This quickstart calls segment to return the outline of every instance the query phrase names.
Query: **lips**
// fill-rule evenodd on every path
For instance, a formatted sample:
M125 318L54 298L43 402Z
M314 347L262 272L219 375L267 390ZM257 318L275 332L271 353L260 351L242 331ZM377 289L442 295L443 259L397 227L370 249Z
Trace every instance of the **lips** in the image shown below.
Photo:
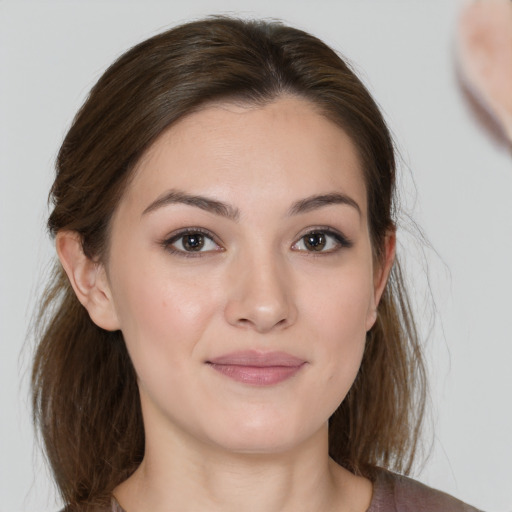
M301 370L306 363L306 361L284 352L274 352L240 351L222 355L205 362L213 369L227 377L239 382L251 385L260 386L268 386L277 384L286 380L292 377Z

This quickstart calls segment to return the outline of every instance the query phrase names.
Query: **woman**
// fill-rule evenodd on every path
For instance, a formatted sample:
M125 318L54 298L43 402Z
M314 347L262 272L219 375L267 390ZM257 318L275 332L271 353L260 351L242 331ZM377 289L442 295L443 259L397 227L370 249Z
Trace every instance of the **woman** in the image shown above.
M112 510L132 512L171 510L374 510L474 510L458 501L381 468L407 474L413 463L425 401L424 368L413 320L395 256L393 143L378 108L360 81L329 47L306 33L279 24L214 18L181 26L139 44L114 63L99 80L75 120L60 150L52 193L54 208L48 223L61 261L40 309L40 341L33 369L34 409L57 483L69 510Z

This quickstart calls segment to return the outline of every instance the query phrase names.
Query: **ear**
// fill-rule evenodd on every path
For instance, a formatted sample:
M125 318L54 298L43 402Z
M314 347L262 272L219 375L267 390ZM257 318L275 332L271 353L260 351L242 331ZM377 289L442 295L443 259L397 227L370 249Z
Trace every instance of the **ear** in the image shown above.
M84 254L80 235L74 231L58 231L56 238L56 248L58 256L78 299L87 310L92 321L101 328L112 331L120 328L104 266L100 263L92 260Z
M377 308L388 280L395 259L396 245L396 229L390 229L385 236L382 259L376 261L374 269L373 294L373 299L367 317L367 331L372 328L377 318Z

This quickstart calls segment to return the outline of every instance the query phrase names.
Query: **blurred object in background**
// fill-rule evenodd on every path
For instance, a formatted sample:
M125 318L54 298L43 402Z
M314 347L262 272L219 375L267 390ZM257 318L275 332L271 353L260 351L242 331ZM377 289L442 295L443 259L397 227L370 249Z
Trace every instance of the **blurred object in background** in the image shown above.
M512 144L512 0L476 0L464 5L459 20L457 39L458 55L463 86L468 94L468 98L472 103L477 102L489 113L493 120L480 115L480 119L501 139L505 138Z

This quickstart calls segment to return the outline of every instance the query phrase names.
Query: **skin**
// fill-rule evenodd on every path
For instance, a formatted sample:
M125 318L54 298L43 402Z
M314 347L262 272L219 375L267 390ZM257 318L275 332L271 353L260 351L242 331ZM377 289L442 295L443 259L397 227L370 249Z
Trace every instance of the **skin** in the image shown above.
M477 99L482 100L487 107L497 119L501 125L507 138L512 144L512 2L508 0L487 0L483 2L473 2L466 5L462 11L459 22L458 31L458 47L461 66L465 76L473 91L477 93Z
M145 458L137 471L114 492L127 512L208 510L281 511L313 510L364 511L370 506L372 483L337 466L328 456L327 421L351 387L361 363L366 333L376 320L376 309L394 257L394 233L388 235L382 264L375 264L369 235L365 183L355 146L345 132L317 112L310 103L293 97L283 97L261 108L226 104L212 105L179 121L163 134L142 158L112 220L109 253L103 264L85 258L75 233L58 233L57 250L78 296L97 325L107 329L121 329L138 376L146 437ZM294 376L274 385L260 386L237 382L214 370L206 361L237 350L284 351L306 362ZM158 202L170 189L228 204L230 217L189 204ZM209 233L201 252L186 252L179 230L198 227ZM313 195L342 194L354 203L312 204L306 211L291 213L293 205ZM321 251L311 251L302 238L312 231L324 233L326 244ZM351 243L340 243L328 230L341 234Z

